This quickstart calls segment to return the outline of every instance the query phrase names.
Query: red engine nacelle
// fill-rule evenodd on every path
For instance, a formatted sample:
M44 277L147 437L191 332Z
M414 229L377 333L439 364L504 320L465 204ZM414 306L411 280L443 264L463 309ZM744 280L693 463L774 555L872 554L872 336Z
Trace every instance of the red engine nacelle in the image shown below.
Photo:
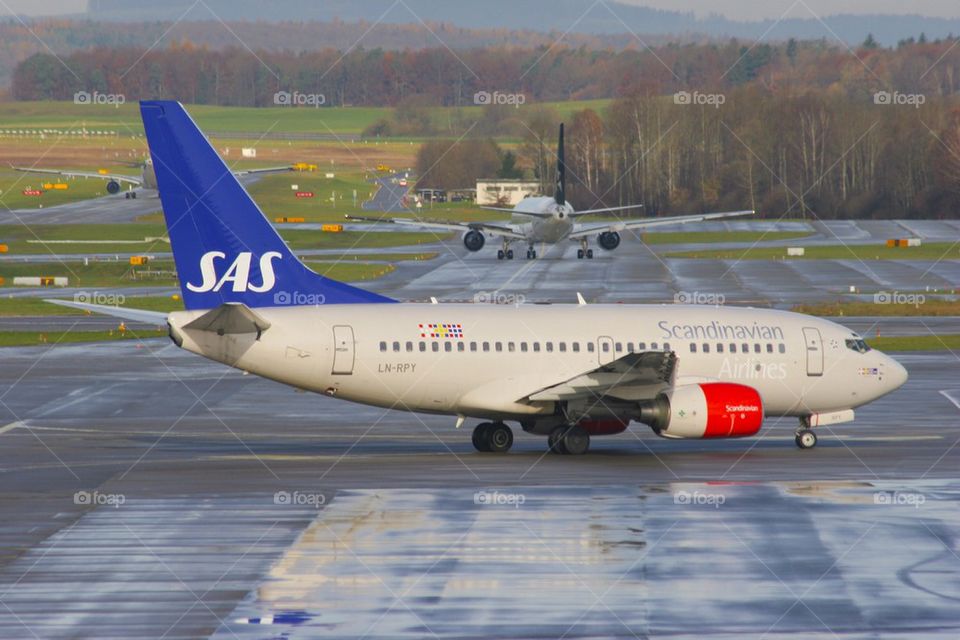
M756 389L745 385L719 382L683 385L670 389L659 395L652 406L643 410L642 421L652 426L659 435L675 438L722 438L751 436L758 432L764 419L764 412L761 398Z
M582 420L577 424L587 431L591 436L612 435L625 431L630 421L616 418L608 418L606 419L588 419Z

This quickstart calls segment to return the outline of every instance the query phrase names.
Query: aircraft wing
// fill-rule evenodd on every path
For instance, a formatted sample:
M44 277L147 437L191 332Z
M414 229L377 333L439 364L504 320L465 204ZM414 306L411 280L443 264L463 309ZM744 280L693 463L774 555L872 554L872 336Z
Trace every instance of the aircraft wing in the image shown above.
M247 175L273 173L281 173L294 171L294 167L287 165L289 166L275 167L259 168L233 171L234 176L241 177Z
M626 221L618 221L610 223L577 227L568 237L573 240L578 240L583 237L605 232L618 232L631 229L706 221L711 220L752 215L756 212L752 210L742 210L744 211L722 212L646 219Z
M523 240L527 237L511 227L481 222L424 221L418 219L396 218L380 218L345 215L345 219L357 221L387 223L429 229L435 229L449 231L466 231L473 230L514 239Z
M44 169L25 167L17 167L13 166L14 170L23 172L56 175L67 177L76 177L93 178L111 180L122 183L127 183L139 186L142 184L142 177L119 174L104 174L96 172L86 172L51 169Z
M638 353L629 353L608 364L599 366L565 381L529 394L520 401L560 401L584 398L601 398L606 397L628 400L652 399L663 387L673 385L677 359L675 352L649 351Z
M168 313L163 312L149 311L120 307L79 302L57 299L47 299L43 301L54 304L115 317L125 320L161 326L166 325Z

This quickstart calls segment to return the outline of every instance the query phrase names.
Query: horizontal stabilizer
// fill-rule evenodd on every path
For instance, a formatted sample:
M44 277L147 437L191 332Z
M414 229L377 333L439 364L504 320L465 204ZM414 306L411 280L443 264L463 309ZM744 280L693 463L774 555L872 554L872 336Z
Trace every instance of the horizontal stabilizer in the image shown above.
M217 333L218 335L255 333L260 334L271 326L269 322L264 319L250 308L240 303L225 303L211 310L188 323L183 328L187 330L197 330Z
M72 308L115 317L129 321L162 326L166 324L168 314L164 312L150 311L114 306L86 303L55 299L46 299L43 301L61 306Z

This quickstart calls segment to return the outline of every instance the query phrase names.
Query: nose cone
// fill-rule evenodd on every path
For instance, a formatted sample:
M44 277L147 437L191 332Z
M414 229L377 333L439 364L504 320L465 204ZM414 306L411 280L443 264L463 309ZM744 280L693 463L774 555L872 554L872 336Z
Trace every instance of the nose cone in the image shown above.
M889 356L885 356L887 361L886 364L886 382L889 388L888 392L898 389L906 383L908 379L908 372L901 364Z

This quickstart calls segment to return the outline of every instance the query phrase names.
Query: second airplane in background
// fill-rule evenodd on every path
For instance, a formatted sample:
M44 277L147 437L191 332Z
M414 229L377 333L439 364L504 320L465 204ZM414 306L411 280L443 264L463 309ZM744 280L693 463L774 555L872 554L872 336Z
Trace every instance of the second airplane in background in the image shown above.
M594 224L577 224L576 219L581 216L641 208L641 204L576 211L565 199L564 127L561 123L558 138L556 187L553 197L539 196L525 198L513 208L481 207L489 210L504 211L512 214L511 222L502 224L482 222L431 221L407 218L374 218L345 215L349 220L384 222L415 227L448 231L464 231L463 242L468 251L479 251L486 245L486 235L501 238L501 247L497 252L498 259L514 259L514 252L510 245L515 242L527 245L526 257L531 260L537 257L536 245L541 244L556 244L566 240L579 242L578 259L592 259L594 254L588 240L595 235L598 246L611 252L621 244L620 233L627 230L751 215L755 212L748 210L623 221L601 222Z

